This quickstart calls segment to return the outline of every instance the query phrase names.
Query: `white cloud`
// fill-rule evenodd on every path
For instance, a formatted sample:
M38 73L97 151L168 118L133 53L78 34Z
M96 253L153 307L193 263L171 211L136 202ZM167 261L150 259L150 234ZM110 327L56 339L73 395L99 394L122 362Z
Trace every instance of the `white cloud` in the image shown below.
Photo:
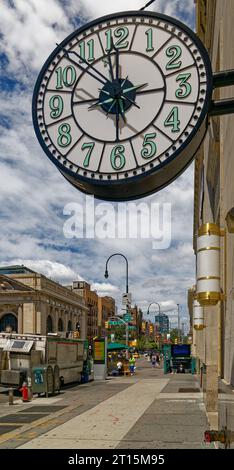
M117 12L133 10L139 10L146 2L139 0L128 0L126 3L126 0L119 0L116 2L111 2L107 0L97 0L99 1L91 0L81 0L80 2L82 5L87 16L94 18Z
M77 273L67 266L57 262L52 262L48 260L41 260L23 259L19 258L17 259L12 259L11 261L12 265L23 265L28 267L28 268L45 275L47 277L57 281L62 281L63 283L67 283L71 282L75 280L84 280ZM2 266L6 265L7 263L3 261L0 264Z
M91 288L92 290L96 290L99 295L103 296L107 295L112 296L114 296L117 291L118 293L118 288L115 286L109 283L100 283L96 282L91 285Z

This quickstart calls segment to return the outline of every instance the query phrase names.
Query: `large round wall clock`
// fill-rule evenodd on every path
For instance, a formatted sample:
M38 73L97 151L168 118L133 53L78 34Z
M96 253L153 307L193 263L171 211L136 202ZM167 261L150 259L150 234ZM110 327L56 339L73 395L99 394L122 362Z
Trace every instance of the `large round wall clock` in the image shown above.
M144 196L160 190L176 178L191 162L205 135L207 127L207 118L212 92L212 71L208 55L202 43L192 31L180 22L167 16L150 12L132 11L102 17L80 28L65 39L52 53L41 70L35 88L33 99L33 121L37 136L43 149L67 180L84 192L106 200L126 200Z

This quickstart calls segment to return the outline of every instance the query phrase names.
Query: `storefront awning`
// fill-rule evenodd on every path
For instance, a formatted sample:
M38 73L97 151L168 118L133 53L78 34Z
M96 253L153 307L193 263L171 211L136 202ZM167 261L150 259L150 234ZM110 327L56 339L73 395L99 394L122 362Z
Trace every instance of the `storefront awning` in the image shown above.
M123 344L115 342L112 342L108 344L107 349L109 351L119 350L124 349L128 349L130 348L125 345L127 344Z

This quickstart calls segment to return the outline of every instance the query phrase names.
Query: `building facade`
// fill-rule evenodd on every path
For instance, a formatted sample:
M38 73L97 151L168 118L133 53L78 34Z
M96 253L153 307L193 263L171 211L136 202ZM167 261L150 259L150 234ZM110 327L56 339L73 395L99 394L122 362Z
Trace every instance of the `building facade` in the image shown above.
M45 335L49 332L60 332L67 333L77 331L82 339L86 339L86 322L87 310L83 298L77 295L58 283L24 266L9 266L0 268L0 331L14 331L18 333L39 334Z
M129 324L130 333L130 337L133 342L133 339L136 343L137 345L137 340L139 339L142 329L142 325L143 313L140 308L136 305L135 306L130 308L131 320L131 321Z
M197 156L195 164L194 223L194 250L197 258L198 253L197 246L200 226L205 223L216 224L219 228L222 235L219 256L220 272L219 276L222 294L221 299L216 305L204 307L204 320L205 328L198 331L193 331L193 352L197 359L197 369L205 371L203 384L206 406L208 411L217 412L219 407L218 396L218 377L226 384L234 388L234 186L233 182L234 174L234 114L210 118L208 131L204 142ZM196 0L197 22L197 33L208 50L212 64L213 72L234 69L234 5L233 0ZM234 86L214 89L213 99L218 100L234 97ZM191 298L193 294L190 290L189 294L190 314L192 318Z
M91 290L91 285L84 281L74 281L72 287L72 291L82 297L88 310L87 313L87 338L91 344L93 339L98 336L98 295L96 291Z
M98 328L99 336L106 336L107 332L105 326L105 322L107 322L110 318L115 316L116 307L115 304L115 299L112 299L114 298L107 296L103 296L105 297L98 296Z

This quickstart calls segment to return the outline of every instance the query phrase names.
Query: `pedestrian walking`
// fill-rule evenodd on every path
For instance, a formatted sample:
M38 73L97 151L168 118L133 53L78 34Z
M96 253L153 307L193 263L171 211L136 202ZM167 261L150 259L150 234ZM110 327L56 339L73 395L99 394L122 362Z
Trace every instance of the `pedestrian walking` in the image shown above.
M129 367L131 376L133 375L135 368L135 359L132 354L129 359Z
M156 366L159 367L160 365L160 358L158 353L156 356Z
M156 366L156 355L154 354L152 354L151 361L152 367L155 368Z

